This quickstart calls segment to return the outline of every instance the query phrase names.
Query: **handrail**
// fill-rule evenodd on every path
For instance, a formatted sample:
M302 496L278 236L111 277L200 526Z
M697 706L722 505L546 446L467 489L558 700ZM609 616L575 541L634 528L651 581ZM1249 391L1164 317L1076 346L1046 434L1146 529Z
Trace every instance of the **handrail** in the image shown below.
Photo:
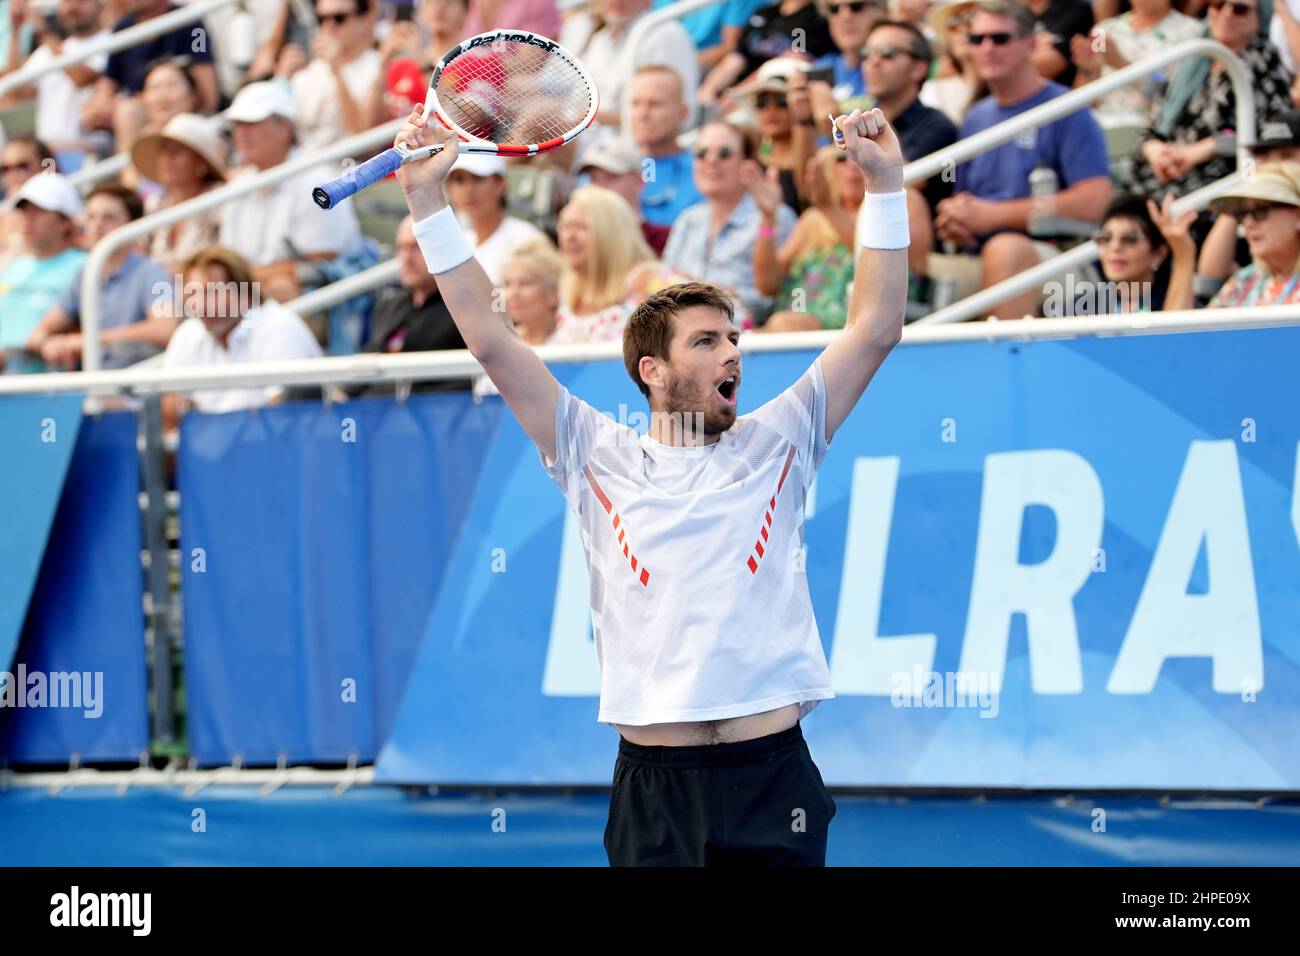
M662 23L707 7L718 5L726 0L679 0L657 10L650 10L633 25L624 47L627 55L622 58L623 88L624 95L620 110L621 118L620 127L624 135L630 138L631 98L630 93L631 82L637 69L636 52L638 46L647 33ZM697 107L695 102L687 102L693 114Z
M1249 149L1256 139L1256 118L1251 76L1242 61L1225 46L1211 39L1187 40L1056 98L904 166L904 182L909 185L930 178L966 160L1009 141L1025 130L1038 128L1084 108L1102 96L1190 56L1206 55L1223 63L1234 88L1238 173L1247 168L1250 161ZM1096 258L1097 246L1091 240L985 290L917 320L914 324L935 324L961 321L978 315L982 311L1045 280ZM1198 209L1237 180L1230 176L1194 192L1175 203L1175 210Z
M101 181L117 176L126 170L129 164L129 152L123 151L98 161L86 164L76 172L68 176L69 181L77 188L84 193Z
M1209 39L1193 39L1178 44L1052 99L1010 119L960 140L953 145L907 164L904 170L904 181L909 184L930 178L947 168L1009 141L1025 130L1039 128L1085 107L1101 97L1176 62L1192 56L1208 55L1224 64L1234 88L1238 167L1243 168L1249 161L1249 147L1255 143L1256 121L1252 79L1243 62L1224 45Z
M374 289L394 282L398 278L399 263L393 258L302 295L286 303L285 307L301 316L324 311Z
M200 19L212 12L239 0L196 0L180 8L116 32L79 48L73 53L66 53L34 68L29 64L0 79L0 99L16 89L29 85L44 75L76 65L103 53L112 53L125 49Z
M1089 240L1026 270L937 311L917 319L912 325L935 325L959 322L979 317L988 309L1014 296L1027 291L1074 268L1096 260L1100 250L1095 240ZM1245 173L1238 171L1197 190L1175 201L1172 212L1176 216L1188 211L1199 211L1205 208L1212 199L1238 184L1245 178Z
M143 238L156 230L216 207L227 201L276 183L323 163L352 156L390 144L404 120L394 120L315 151L303 154L290 161L253 175L240 177L216 189L124 225L110 233L94 246L86 261L81 284L81 320L83 339L82 367L87 373L100 369L100 347L99 343L100 313L99 278L105 264L115 251L125 245Z
M284 385L354 385L468 378L481 373L481 366L466 349L392 354L363 354L291 361L200 367L129 369L0 376L0 396L18 394L84 393L88 395L139 394L200 389ZM1300 325L1300 305L1193 310L1116 316L1033 319L926 327L908 326L903 330L902 345L916 346L975 341L1029 341L1126 335L1287 327ZM840 332L818 331L774 334L744 333L740 341L743 354L824 348ZM622 358L621 343L540 346L535 351L547 363L568 363Z

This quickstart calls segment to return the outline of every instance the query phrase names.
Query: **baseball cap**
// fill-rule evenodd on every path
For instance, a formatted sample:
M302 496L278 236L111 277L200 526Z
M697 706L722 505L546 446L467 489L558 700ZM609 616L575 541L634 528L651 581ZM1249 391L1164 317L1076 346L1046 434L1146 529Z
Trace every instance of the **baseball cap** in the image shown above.
M495 155L466 153L458 156L450 171L462 170L476 177L507 176L507 166L504 158Z
M1256 141L1251 147L1251 150L1300 145L1300 112L1288 111L1276 115L1268 121L1261 123Z
M591 167L595 167L613 175L623 175L640 171L640 157L635 147L618 137L609 137L591 146L583 155L579 164L579 172Z
M67 177L53 172L43 172L32 176L17 191L14 197L14 206L18 208L24 201L44 210L56 212L73 219L82 213L83 205L80 193Z
M279 116L292 121L296 118L296 108L292 95L285 85L272 81L260 81L248 85L239 90L229 108L225 111L224 116L227 121L253 123L260 122L272 116Z

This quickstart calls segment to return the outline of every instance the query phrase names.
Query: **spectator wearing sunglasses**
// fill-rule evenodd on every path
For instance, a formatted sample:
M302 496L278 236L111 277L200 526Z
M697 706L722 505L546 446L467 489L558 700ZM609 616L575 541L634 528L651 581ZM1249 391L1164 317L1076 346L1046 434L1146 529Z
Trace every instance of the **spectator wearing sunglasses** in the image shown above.
M924 104L940 110L958 127L963 122L970 105L988 94L987 86L979 77L971 56L969 30L975 4L972 0L956 0L935 9L928 20L942 52L932 77L923 86L920 97Z
M736 85L738 80L748 80L767 61L793 53L817 58L835 53L836 49L826 21L812 0L785 0L779 3L762 8L751 17L738 42L736 50L724 57L708 74L699 87L698 102L705 106L714 106L722 92Z
M1097 244L1103 282L1057 283L1046 299L1042 313L1045 317L1120 314L1159 310L1166 299L1164 291L1170 280L1170 264L1172 251L1173 285L1189 285L1194 266L1195 248L1186 229L1195 215L1187 212L1180 217L1172 216L1170 197L1162 212L1149 200L1136 196L1120 196L1108 208L1093 239ZM1063 290L1074 294L1068 301L1059 293ZM1171 302L1170 307L1182 307Z
M1236 168L1237 138L1230 133L1234 127L1236 103L1232 83L1217 61L1201 56L1180 63L1172 75L1158 110L1158 120L1149 134L1138 144L1134 156L1134 179L1140 191L1158 200L1168 193L1181 197L1229 174ZM1239 55L1250 75L1258 124L1262 125L1291 110L1289 91L1292 79L1273 46L1259 34L1258 0L1212 0L1208 14L1211 37ZM1208 212L1197 221L1197 239L1204 239L1212 223Z
M1280 162L1258 166L1253 178L1210 202L1211 212L1234 215L1242 222L1252 261L1250 265L1234 273L1209 303L1209 307L1284 305L1300 303L1300 163Z
M782 247L793 231L797 217L789 205L778 204L772 216L765 216L751 192L764 177L754 142L735 126L722 122L710 122L700 129L694 153L695 183L704 200L684 211L674 224L663 257L665 264L685 274L729 290L751 314L764 318L770 310L772 301L758 290L754 274L754 248L761 237L769 237Z
M812 63L808 87L812 113L816 118L849 113L856 108L867 109L867 84L863 69L862 49L873 26L885 15L884 4L879 0L817 0L819 10L827 21L837 51L817 59ZM825 72L830 71L831 82L813 78ZM819 145L829 145L829 140Z
M1074 84L1076 77L1076 67L1071 58L1071 45L1075 37L1087 38L1095 23L1092 7L1088 0L1025 0L1026 5L1037 19L1035 29L1033 62L1040 75L1068 87Z
M312 43L313 59L307 66L293 74L291 82L297 113L297 127L300 145L308 153L370 128L369 99L381 70L381 54L373 48L374 16L371 0L317 0L315 8L319 26Z
M637 70L630 87L631 107L630 128L633 140L642 156L643 184L640 207L645 222L670 228L681 212L701 199L693 180L692 156L677 143L681 128L690 113L679 74L665 65L651 64Z
M757 119L761 135L757 156L763 166L777 170L785 204L798 213L804 209L802 173L814 151L815 119L811 111L802 64L790 57L782 57L765 64L753 81L735 90L732 96L747 107Z
M1208 300L1229 275L1239 267L1239 263L1246 260L1244 241L1239 242L1238 236L1240 224L1236 217L1226 212L1221 212L1214 217L1214 223L1201 247L1197 267L1197 299ZM1257 142L1249 150L1257 165L1280 162L1300 162L1300 112L1290 111L1260 125Z
M1056 217L1097 223L1111 200L1112 190L1104 136L1094 117L1084 109L1030 131L957 167L956 194L938 204L935 226L936 236L980 257L973 263L956 262L959 296L1015 276L1058 252L1050 243L1032 241L1027 234L1031 207L1029 174L1040 165L1053 169L1061 188L1054 198ZM1034 15L1015 1L983 4L973 18L969 39L975 65L992 94L971 107L960 134L964 139L1064 94L1067 88L1042 78L1034 67ZM1037 293L1031 292L1007 300L990 310L998 318L1017 318L1038 313Z
M880 20L871 31L864 52L865 60L864 70L877 107L881 109L894 128L905 160L914 161L953 144L957 138L957 128L945 115L921 102L920 90L930 71L932 61L931 48L920 28L904 20ZM939 175L908 187L910 233L909 262L914 275L924 275L928 255L933 246L932 222L939 202L949 196L952 186Z
M1133 0L1133 10L1102 21L1088 36L1078 35L1070 39L1071 58L1077 68L1075 85L1080 86L1190 39L1200 38L1206 34L1206 23L1173 10L1172 0ZM1144 126L1152 120L1155 101L1152 96L1164 84L1162 79L1152 84L1135 83L1109 93L1094 103L1093 109L1106 125L1125 123Z

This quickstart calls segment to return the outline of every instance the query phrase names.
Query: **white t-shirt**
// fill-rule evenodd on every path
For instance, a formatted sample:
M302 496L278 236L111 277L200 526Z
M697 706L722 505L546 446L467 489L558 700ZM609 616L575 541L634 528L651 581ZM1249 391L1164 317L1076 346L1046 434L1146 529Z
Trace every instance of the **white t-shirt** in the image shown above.
M504 270L511 253L521 242L543 234L538 228L523 220L507 216L493 233L484 242L474 242L474 254L489 277L494 287L501 287L504 283ZM476 234L468 222L464 222L461 227L469 237L473 238Z
M231 333L225 348L210 334L201 320L192 317L182 322L173 335L163 356L162 365L168 368L225 365L253 362L283 361L322 357L322 351L314 336L300 317L275 301L270 301L250 310ZM217 413L262 406L284 392L281 386L197 390L190 396L197 409L204 412Z
M558 42L566 49L574 53L594 78L599 92L601 111L621 109L628 54L626 42L633 26L643 14L631 20L616 34L609 26L595 31L596 22L589 13L579 13L565 19ZM677 72L682 81L685 104L694 104L699 80L699 68L695 44L684 27L675 19L658 24L642 37L636 52L633 68L654 64L667 65Z
M45 74L35 82L37 92L35 124L37 138L49 144L80 142L84 137L80 122L82 108L93 92L94 83L79 88L62 69ZM101 32L86 38L69 37L62 42L62 54L73 54L93 42L101 39L108 34ZM41 66L56 59L48 46L42 45L32 52L27 61L31 67ZM107 65L108 54L102 53L88 59L85 65L102 74Z
M339 171L327 164L312 168L264 189L229 200L221 206L221 244L236 250L255 266L262 266L314 253L340 254L351 251L360 241L360 229L351 200L347 199L330 210L321 209L312 198L312 188L336 177ZM258 172L250 166L236 173L233 179ZM287 162L295 158L300 150L290 151Z
M834 694L811 603L803 559L803 518L807 491L829 447L825 437L825 387L819 358L793 386L749 415L740 416L713 446L669 447L601 414L560 385L557 412L557 461L542 463L577 515L590 575L593 630L602 677L599 722L635 725L734 718L799 703L801 716Z
M297 112L296 125L300 148L309 151L333 144L351 135L344 129L338 99L338 89L333 72L325 61L316 59L292 76L291 83ZM382 64L380 55L376 49L368 49L359 56L345 65L342 70L345 85L354 101L363 111Z

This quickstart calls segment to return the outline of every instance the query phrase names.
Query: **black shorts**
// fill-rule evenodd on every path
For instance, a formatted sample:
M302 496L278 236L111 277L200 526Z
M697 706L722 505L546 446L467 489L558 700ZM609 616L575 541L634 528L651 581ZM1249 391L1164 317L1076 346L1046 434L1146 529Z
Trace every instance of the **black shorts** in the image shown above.
M777 734L742 742L690 747L644 747L621 740L615 770L604 844L611 866L824 866L829 824L837 809L807 748L799 723Z

